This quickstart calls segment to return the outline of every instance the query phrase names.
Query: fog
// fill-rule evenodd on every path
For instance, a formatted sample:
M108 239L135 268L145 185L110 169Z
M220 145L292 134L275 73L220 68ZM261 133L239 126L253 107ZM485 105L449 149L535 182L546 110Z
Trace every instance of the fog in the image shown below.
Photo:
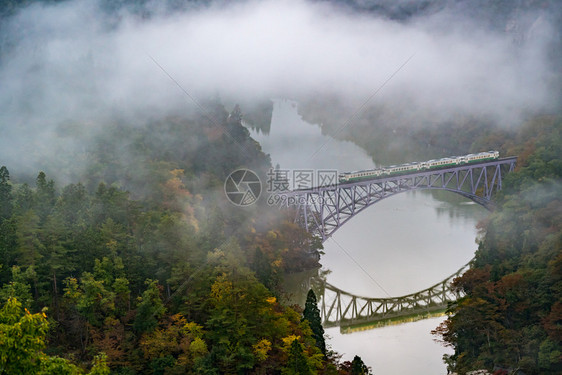
M3 22L1 27L0 92L0 164L36 170L35 163L57 150L74 147L62 125L76 124L82 133L103 131L103 124L116 118L141 125L148 119L200 110L195 102L210 96L219 97L226 101L249 101L272 97L298 100L325 93L337 93L356 106L374 101L436 117L441 120L464 114L484 117L500 124L516 124L529 113L550 110L557 103L548 56L555 33L546 11L518 16L529 26L525 31L494 30L468 18L444 11L403 21L395 21L371 14L361 14L328 4L301 0L218 3L175 13L159 9L158 2L148 3L150 17L124 9L110 16L97 2L79 0L50 5L33 4Z

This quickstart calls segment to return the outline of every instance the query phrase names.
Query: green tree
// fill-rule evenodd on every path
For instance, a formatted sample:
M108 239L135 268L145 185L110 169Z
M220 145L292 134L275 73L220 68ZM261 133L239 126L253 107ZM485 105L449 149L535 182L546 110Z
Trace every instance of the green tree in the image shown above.
M0 224L11 216L12 212L13 200L12 191L12 187L10 183L10 177L8 169L4 165L0 169Z
M9 181L10 178L8 169L3 165L0 169L0 262L7 266L11 266L14 260L16 243L15 230L15 220L11 218L13 205L12 187ZM9 277L7 268L0 275L0 283Z
M33 301L33 299L30 291L31 289L29 282L34 279L36 275L33 267L28 267L25 272L22 272L20 267L14 265L11 270L12 274L12 278L10 282L3 285L0 291L0 302L5 303L11 299L17 299L19 304L23 305L24 308L31 308Z
M36 212L42 223L46 220L47 216L50 215L55 205L56 199L56 195L54 183L54 180L47 180L46 176L44 172L40 172L36 179L36 187L34 203Z
M362 360L360 356L355 355L351 363L351 375L367 375L371 373L369 369Z
M55 206L55 211L62 221L69 227L73 228L75 230L84 227L88 220L88 209L91 205L90 198L83 185L79 183L80 184L71 184L63 188L61 195Z
M75 255L77 251L72 242L72 234L59 215L50 215L43 226L41 236L41 241L44 246L44 254L37 271L43 281L44 289L40 299L43 304L54 307L55 315L59 317L59 305L60 283L74 271L77 267ZM46 287L49 283L51 288Z
M310 289L307 295L307 298L305 304L305 308L303 312L303 320L307 320L313 333L313 336L316 342L316 345L325 356L326 354L326 347L323 328L320 314L320 310L318 309L316 296L312 289Z
M187 322L185 318L179 314L166 318L160 323L160 328L143 335L140 341L140 347L143 352L146 359L150 361L152 367L158 364L158 359L169 356L172 361L166 361L167 367L173 367L173 373L188 373L194 366L197 361L208 353L207 346L202 337L203 333L202 327L193 322Z
M254 366L254 357L252 346L254 342L255 328L252 315L256 315L258 309L265 304L265 296L267 292L263 286L250 277L247 273L241 274L239 270L233 270L232 273L223 273L217 277L211 287L211 292L209 299L212 305L206 324L207 332L206 336L211 346L210 356L219 372L223 373L246 372Z
M9 298L0 310L0 374L4 375L18 374L41 375L77 375L85 373L82 369L63 358L47 356L43 351L46 346L46 339L49 328L49 324L45 311L34 314L23 308L16 298ZM110 375L103 355L95 357L93 366L89 375Z
M32 210L25 211L25 213L18 217L16 233L18 246L17 249L17 263L23 266L37 265L43 257L46 250L41 237L42 227L39 216Z
M256 247L252 264L252 268L254 271L258 280L263 283L266 287L272 291L275 291L278 283L275 277L272 267L268 258L263 252L259 246Z
M20 302L15 298L9 298L0 311L0 374L34 374L38 372L40 367L40 352L45 346L46 335L48 330L49 324L44 313L32 314L26 309L25 312Z
M156 328L159 320L165 313L166 309L160 296L161 292L158 282L159 281L147 279L145 282L147 288L143 293L137 308L137 313L133 325L134 330L138 333L150 332Z
M445 358L449 369L461 373L480 368L517 368L528 374L553 374L562 372L559 343L562 338L560 327L562 310L557 303L562 300L562 202L560 198L562 194L562 118L540 118L532 121L521 129L517 136L519 144L512 147L510 154L519 154L518 170L507 175L497 201L498 207L481 226L484 232L470 270L454 282L455 287L466 295L449 308L450 316L435 332L455 348L455 353Z
M17 236L17 224L15 219L13 216L11 219L0 222L0 264L4 264L4 268L0 267L0 284L7 282L11 276L9 267L14 264L18 255L17 252L18 245Z
M28 184L24 183L16 189L14 196L14 212L20 215L29 210L33 209L34 205L34 193Z
M296 339L294 339L291 344L288 353L288 358L286 366L283 368L282 373L284 375L304 375L313 374L313 373L304 354L304 349L302 344Z

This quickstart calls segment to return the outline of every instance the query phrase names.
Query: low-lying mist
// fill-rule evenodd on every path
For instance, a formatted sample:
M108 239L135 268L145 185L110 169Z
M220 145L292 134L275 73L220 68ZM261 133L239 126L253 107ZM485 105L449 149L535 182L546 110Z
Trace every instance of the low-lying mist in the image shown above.
M528 114L552 110L557 103L557 74L551 65L552 44L559 36L546 9L519 15L503 31L486 27L476 19L445 11L398 21L371 13L360 13L325 2L320 3L302 0L219 2L178 12L161 11L157 2L144 4L150 15L125 7L110 13L97 1L76 0L49 5L34 3L4 20L1 26L0 87L0 164L36 172L38 162L61 150L80 150L68 128L81 134L81 140L104 130L104 124L122 121L143 126L148 120L198 111L204 98L217 97L227 102L249 102L278 97L306 100L319 95L337 95L349 104L350 111L375 102L398 113L407 111L409 119L421 118L442 121L461 115L480 117L496 124L514 127Z

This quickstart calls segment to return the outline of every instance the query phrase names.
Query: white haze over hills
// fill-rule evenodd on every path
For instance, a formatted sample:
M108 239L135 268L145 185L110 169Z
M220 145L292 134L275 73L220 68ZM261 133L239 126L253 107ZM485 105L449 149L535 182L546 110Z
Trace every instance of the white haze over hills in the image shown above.
M383 85L376 97L377 102L396 107L407 105L410 111L434 114L443 119L465 114L490 118L501 124L514 124L529 113L551 110L557 102L551 83L554 76L547 58L551 40L555 35L546 12L529 15L533 28L516 44L511 33L492 31L473 21L443 12L399 22L370 14L360 14L324 3L299 0L217 3L178 13L159 12L155 1L152 16L144 18L123 9L109 16L96 1L76 0L51 5L33 4L3 22L1 29L2 54L0 62L0 164L37 171L36 162L72 144L72 131L87 134L103 131L103 124L125 120L142 125L147 119L198 110L193 101L216 96L229 101L247 101L276 97L299 99L329 92L338 94L360 105Z

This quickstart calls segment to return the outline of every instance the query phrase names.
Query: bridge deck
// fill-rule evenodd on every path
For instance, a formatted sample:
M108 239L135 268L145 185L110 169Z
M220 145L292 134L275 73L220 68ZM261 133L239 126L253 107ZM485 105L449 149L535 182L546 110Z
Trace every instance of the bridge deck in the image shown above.
M369 178L358 181L343 183L338 182L337 184L323 185L307 188L290 190L279 194L300 195L306 193L316 193L320 191L333 190L336 186L344 188L359 185L367 185L373 183L382 183L395 180L398 178L403 178L415 176L428 176L436 173L453 172L466 169L469 167L480 167L490 165L495 165L499 162L503 163L510 162L516 162L518 156L513 156L509 157L501 158L495 160L477 163L464 164L452 167L437 168L426 170L381 177Z
M407 191L426 189L436 189L447 190L464 196L489 209L492 205L491 198L494 191L502 190L502 176L512 171L515 166L516 156L478 163L469 163L452 167L427 170L344 183L291 191L279 192L277 196L279 206L296 207L296 219L307 231L319 236L324 241L344 224L363 210L385 198Z

